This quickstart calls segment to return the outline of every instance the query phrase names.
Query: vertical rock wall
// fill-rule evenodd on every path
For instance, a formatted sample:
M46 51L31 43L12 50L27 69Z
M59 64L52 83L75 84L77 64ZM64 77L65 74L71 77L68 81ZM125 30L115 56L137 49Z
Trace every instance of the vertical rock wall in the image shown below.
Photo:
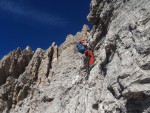
M94 77L94 71L99 71L99 75L103 80L101 94L99 98L99 107L98 112L129 113L146 113L150 112L150 92L149 94L150 84L149 78L150 72L150 22L150 0L111 0L113 1L107 0L92 0L91 5L91 9L89 14L88 19L93 25L92 35L95 40L93 44L95 54L97 58L96 63L97 61L97 70L96 67L91 72Z

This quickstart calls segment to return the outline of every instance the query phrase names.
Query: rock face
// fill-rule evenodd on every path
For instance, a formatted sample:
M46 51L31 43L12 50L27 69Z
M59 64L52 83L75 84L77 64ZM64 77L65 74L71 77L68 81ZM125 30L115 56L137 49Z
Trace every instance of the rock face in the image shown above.
M18 78L20 74L22 74L25 70L25 68L28 64L31 59L33 54L32 51L33 50L26 50L26 49L23 51L22 52L20 48L19 48L15 51L13 51L11 52L1 60L0 65L0 85L4 84L5 83L7 78L9 77Z
M93 24L93 28L90 32L89 26L84 25L82 31L77 33L75 36L71 35L68 35L65 42L59 47L54 43L46 50L38 49L33 53L30 47L28 47L23 51L19 48L15 51L11 52L0 61L0 112L3 113L149 113L150 111L150 0L145 0L92 0L90 7L90 12L87 18L89 22ZM86 73L79 68L83 66L81 57L83 56L76 51L75 41L83 37L86 39L92 38L91 46L95 56L95 65L90 72L89 79L85 80Z
M95 51L97 66L97 70L96 67L91 71L91 77L97 72L98 76L102 79L102 85L100 86L102 89L99 97L95 100L99 100L98 105L99 106L98 111L104 113L110 112L117 113L149 113L150 111L150 68L149 69L150 63L150 4L150 0L111 0L113 1L107 0L92 0L91 5L91 10L88 16L88 20L94 25L93 28L92 33L94 40L93 46Z

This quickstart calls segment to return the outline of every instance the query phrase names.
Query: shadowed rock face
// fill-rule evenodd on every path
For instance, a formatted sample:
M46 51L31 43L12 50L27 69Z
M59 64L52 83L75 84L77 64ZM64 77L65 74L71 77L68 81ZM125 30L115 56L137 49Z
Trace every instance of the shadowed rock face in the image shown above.
M150 0L91 0L90 12L87 18L89 22L93 24L91 32L88 27L84 24L82 31L77 33L74 37L73 35L68 35L64 43L59 47L54 43L46 50L38 49L33 53L28 46L26 50L22 51L18 48L17 50L12 52L2 59L0 65L0 112L3 113L150 113L150 107L150 53ZM87 38L92 37L92 42L91 46L95 56L95 65L92 69L88 80L85 80L86 73L79 68L83 66L81 57L83 56L76 51L75 43L81 37Z
M0 65L0 85L4 84L5 82L6 84L6 79L9 77L18 78L20 74L22 74L25 70L26 67L31 59L33 55L33 53L31 49L26 50L26 49L22 51L21 50L19 47L17 50L11 52L1 60Z

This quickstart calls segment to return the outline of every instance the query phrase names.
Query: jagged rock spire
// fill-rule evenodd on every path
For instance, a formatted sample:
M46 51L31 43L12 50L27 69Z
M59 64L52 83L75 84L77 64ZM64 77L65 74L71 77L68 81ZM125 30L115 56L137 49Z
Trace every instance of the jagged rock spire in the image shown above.
M82 32L90 32L90 29L88 25L84 24L82 30Z
M27 51L31 51L33 50L29 47L31 46L27 46L25 50Z

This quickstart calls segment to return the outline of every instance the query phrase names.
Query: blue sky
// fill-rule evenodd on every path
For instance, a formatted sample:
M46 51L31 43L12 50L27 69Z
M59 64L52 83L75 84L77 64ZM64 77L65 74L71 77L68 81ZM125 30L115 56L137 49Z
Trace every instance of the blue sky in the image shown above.
M60 45L65 39L68 34L74 34L82 29L83 24L88 24L87 20L86 18L89 12L90 7L89 9L90 1L92 0L0 0L0 58L20 46L23 50L28 44L34 51L37 48L47 49L51 44L52 42L56 42L57 45Z

